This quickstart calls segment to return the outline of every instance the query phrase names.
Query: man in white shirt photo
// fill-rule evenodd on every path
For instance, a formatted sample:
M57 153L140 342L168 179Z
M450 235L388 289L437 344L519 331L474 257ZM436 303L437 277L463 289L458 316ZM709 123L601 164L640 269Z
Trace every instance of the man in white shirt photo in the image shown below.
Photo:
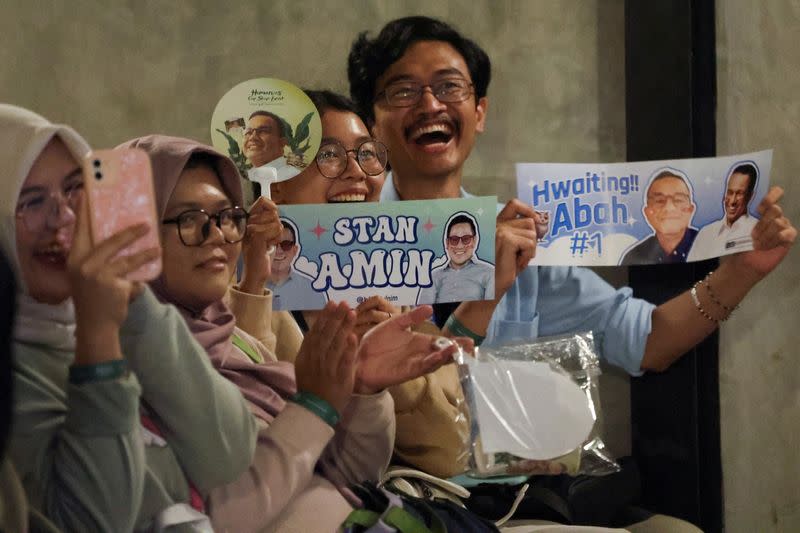
M754 164L750 163L736 165L729 175L725 194L722 201L724 212L724 216L720 219L710 223L702 228L695 239L687 260L691 261L712 258L734 251L742 251L751 247L752 243L751 233L758 220L749 214L748 209L757 182L758 172Z
M281 241L276 245L272 255L270 276L265 287L273 292L273 309L280 310L321 309L327 302L326 293L315 291L312 286L312 278L294 268L300 251L300 246L297 229L292 223L282 218L281 222L283 226Z
M244 131L243 153L252 165L254 169L264 166L275 168L279 182L299 174L301 169L288 165L283 152L288 143L281 118L269 111L257 110L250 115L247 127Z

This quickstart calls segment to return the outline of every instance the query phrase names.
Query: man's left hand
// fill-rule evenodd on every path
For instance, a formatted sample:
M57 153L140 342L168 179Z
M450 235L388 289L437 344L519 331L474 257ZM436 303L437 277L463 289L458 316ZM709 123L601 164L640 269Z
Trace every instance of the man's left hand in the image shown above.
M761 218L752 231L753 244L754 250L731 256L727 261L744 275L751 277L754 282L758 281L775 269L788 253L797 236L797 230L786 216L778 203L784 192L782 188L776 186L771 188L762 200L758 207Z

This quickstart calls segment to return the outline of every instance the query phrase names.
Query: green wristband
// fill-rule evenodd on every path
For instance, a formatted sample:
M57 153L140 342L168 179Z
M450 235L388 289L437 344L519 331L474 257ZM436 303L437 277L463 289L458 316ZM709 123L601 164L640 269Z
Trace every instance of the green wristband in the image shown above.
M126 374L128 370L127 360L123 359L114 359L116 360L107 361L95 364L83 365L74 365L69 368L69 382L78 385L89 382L118 379Z
M291 401L307 409L318 416L324 421L332 427L336 426L340 420L340 416L336 409L328 402L312 393L303 391L299 391L289 399Z
M479 346L485 339L485 336L482 336L475 333L462 324L452 313L445 323L445 327L455 336L469 337L475 342L475 346Z

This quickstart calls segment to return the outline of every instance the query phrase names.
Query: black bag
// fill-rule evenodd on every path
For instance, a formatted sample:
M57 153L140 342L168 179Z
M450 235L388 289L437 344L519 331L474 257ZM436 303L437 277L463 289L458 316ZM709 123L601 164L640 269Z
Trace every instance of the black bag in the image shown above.
M433 533L499 533L497 527L491 522L448 500L430 500L393 493L388 495L386 489L379 489L374 484L364 483L351 488L363 503L365 508L353 511L344 524L346 533L366 533L375 524L377 516L385 516L392 506L401 507L403 512L399 520L391 524L398 533L411 533L421 531Z
M533 519L553 521L564 524L617 527L621 516L625 515L630 507L640 499L641 483L638 467L630 457L619 459L621 471L603 476L533 476L528 480L529 488L513 516L514 519ZM470 489L471 496L466 503L468 508L484 518L496 520L505 515L516 497L522 485L503 485L484 483Z

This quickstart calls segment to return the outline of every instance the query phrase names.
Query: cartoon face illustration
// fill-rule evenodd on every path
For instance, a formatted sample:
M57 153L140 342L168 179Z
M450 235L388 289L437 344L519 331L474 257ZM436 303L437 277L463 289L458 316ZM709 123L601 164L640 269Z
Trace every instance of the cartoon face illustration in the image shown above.
M476 233L473 222L466 217L456 217L449 226L446 241L446 251L452 267L459 267L471 260L474 254L476 242Z
M284 223L280 241L275 247L272 259L272 271L273 277L284 275L288 275L294 261L297 256L299 249L293 229Z
M647 194L646 205L644 212L645 216L657 235L662 234L666 235L683 234L689 225L695 210L690 191L686 184L681 178L673 176L664 176L653 181Z

